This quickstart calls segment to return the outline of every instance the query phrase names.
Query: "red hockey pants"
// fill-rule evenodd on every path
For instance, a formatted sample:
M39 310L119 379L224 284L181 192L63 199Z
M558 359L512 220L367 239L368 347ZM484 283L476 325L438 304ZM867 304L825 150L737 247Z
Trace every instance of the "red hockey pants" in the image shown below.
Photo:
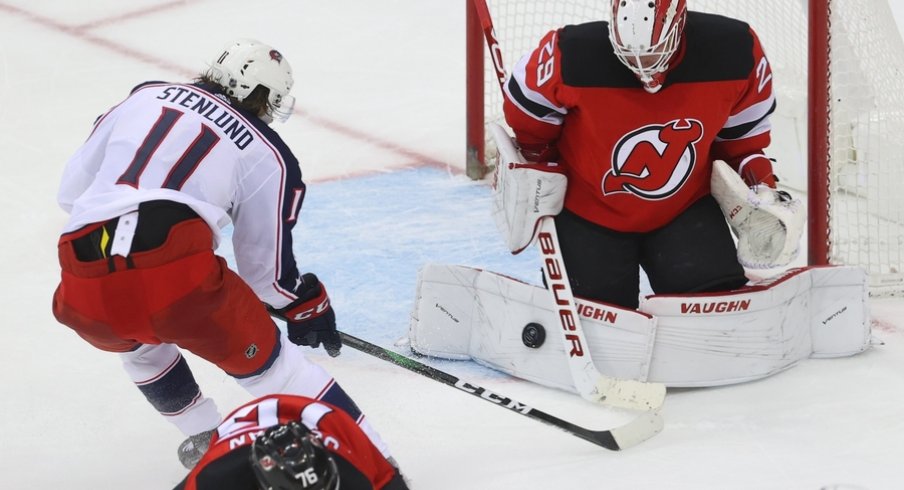
M53 299L53 311L56 318L98 349L115 352L127 352L142 344L171 343L188 350L218 366L229 374L241 377L256 374L265 366L278 342L278 330L263 305L247 284L228 267L224 259L215 255L212 249L212 233L205 221L195 218L173 225L164 244L151 250L86 262L77 259L71 242L97 229L100 224L61 236L58 246L62 277Z

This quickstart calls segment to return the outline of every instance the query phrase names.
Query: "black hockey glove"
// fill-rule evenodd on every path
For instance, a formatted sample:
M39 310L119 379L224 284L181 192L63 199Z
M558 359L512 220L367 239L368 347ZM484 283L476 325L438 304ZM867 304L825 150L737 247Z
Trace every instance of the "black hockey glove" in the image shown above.
M331 357L335 357L340 354L341 340L336 327L335 315L326 291L315 274L307 273L302 276L302 282L296 292L300 297L280 310L271 311L287 321L287 331L289 340L295 344L318 348L322 342L324 348Z

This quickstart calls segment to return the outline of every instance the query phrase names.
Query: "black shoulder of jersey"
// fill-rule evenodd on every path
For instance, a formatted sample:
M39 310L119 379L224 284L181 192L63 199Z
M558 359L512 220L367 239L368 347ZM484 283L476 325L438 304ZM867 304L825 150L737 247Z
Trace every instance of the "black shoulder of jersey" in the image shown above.
M196 488L200 490L242 490L258 488L257 481L249 460L251 451L250 444L236 449L211 462L197 473L195 477Z
M747 23L719 15L696 12L689 12L685 31L686 43L684 58L667 77L666 86L676 83L739 80L748 78L753 66L752 50L753 40ZM640 88L640 84L632 72L620 62L614 53L608 31L608 22L599 21L582 24L565 26L560 31L558 45L562 59L560 60L563 82L568 86L583 87Z
M192 83L191 85L215 95L224 103L228 104L245 117L250 124L259 132L277 149L284 160L289 164L289 168L293 169L298 167L298 161L288 146L274 128L249 111L238 107L232 106L228 99L223 93L223 89L215 85L200 83Z
M666 84L677 83L740 80L747 79L754 67L753 50L753 40L748 23L719 15L689 11L686 28L686 47L684 58L667 77Z
M167 84L171 82L161 81L147 81L137 85L131 89L130 94L134 93L138 90L146 86L150 85L163 84Z
M559 33L558 45L561 56L560 62L563 82L568 86L587 87L641 88L640 83L631 71L621 63L615 55L609 37L608 22L598 21L575 25L569 25L562 28Z

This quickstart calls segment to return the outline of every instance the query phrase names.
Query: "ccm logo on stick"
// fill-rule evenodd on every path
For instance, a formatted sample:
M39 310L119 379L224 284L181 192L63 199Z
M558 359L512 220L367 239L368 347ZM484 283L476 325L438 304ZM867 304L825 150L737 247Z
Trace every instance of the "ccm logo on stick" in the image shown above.
M555 255L556 251L555 244L551 235L547 232L540 232L538 236L538 241L541 251L544 256L544 267L550 282L549 286L553 293L556 305L560 325L565 332L572 332L576 330L576 320L572 312L574 308L568 297L562 297L562 292L566 291L567 286L564 281L564 268ZM584 350L579 336L574 334L566 333L565 337L571 345L569 357L584 357Z
M527 414L533 410L531 407L527 406L503 396L497 394L481 387L474 386L462 380L458 380L454 385L457 388L463 391L480 396L480 397L513 410L520 412L523 414Z

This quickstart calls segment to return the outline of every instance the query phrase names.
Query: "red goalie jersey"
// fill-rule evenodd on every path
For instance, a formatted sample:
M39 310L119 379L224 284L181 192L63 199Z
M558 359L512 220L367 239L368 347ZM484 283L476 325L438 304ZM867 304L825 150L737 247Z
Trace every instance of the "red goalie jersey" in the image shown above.
M701 197L708 194L712 160L721 159L733 166L750 185L761 183L774 186L771 162L762 153L771 140L769 116L775 109L771 69L757 37L748 24L717 15L688 12L684 40L666 75L663 90L652 94L644 91L634 74L619 61L609 40L607 22L595 22L565 27L547 34L536 50L519 60L505 86L504 110L507 121L522 148L552 146L558 151L558 162L564 165L570 180L564 206L572 212L603 227L623 232L647 232L664 226Z
M243 490L259 488L250 461L251 448L254 440L270 427L298 420L311 431L319 434L324 446L332 455L337 464L342 489L408 489L397 470L387 461L350 416L343 411L324 402L305 397L288 395L272 395L257 399L240 407L225 417L213 436L208 451L183 482L178 485L174 490Z

